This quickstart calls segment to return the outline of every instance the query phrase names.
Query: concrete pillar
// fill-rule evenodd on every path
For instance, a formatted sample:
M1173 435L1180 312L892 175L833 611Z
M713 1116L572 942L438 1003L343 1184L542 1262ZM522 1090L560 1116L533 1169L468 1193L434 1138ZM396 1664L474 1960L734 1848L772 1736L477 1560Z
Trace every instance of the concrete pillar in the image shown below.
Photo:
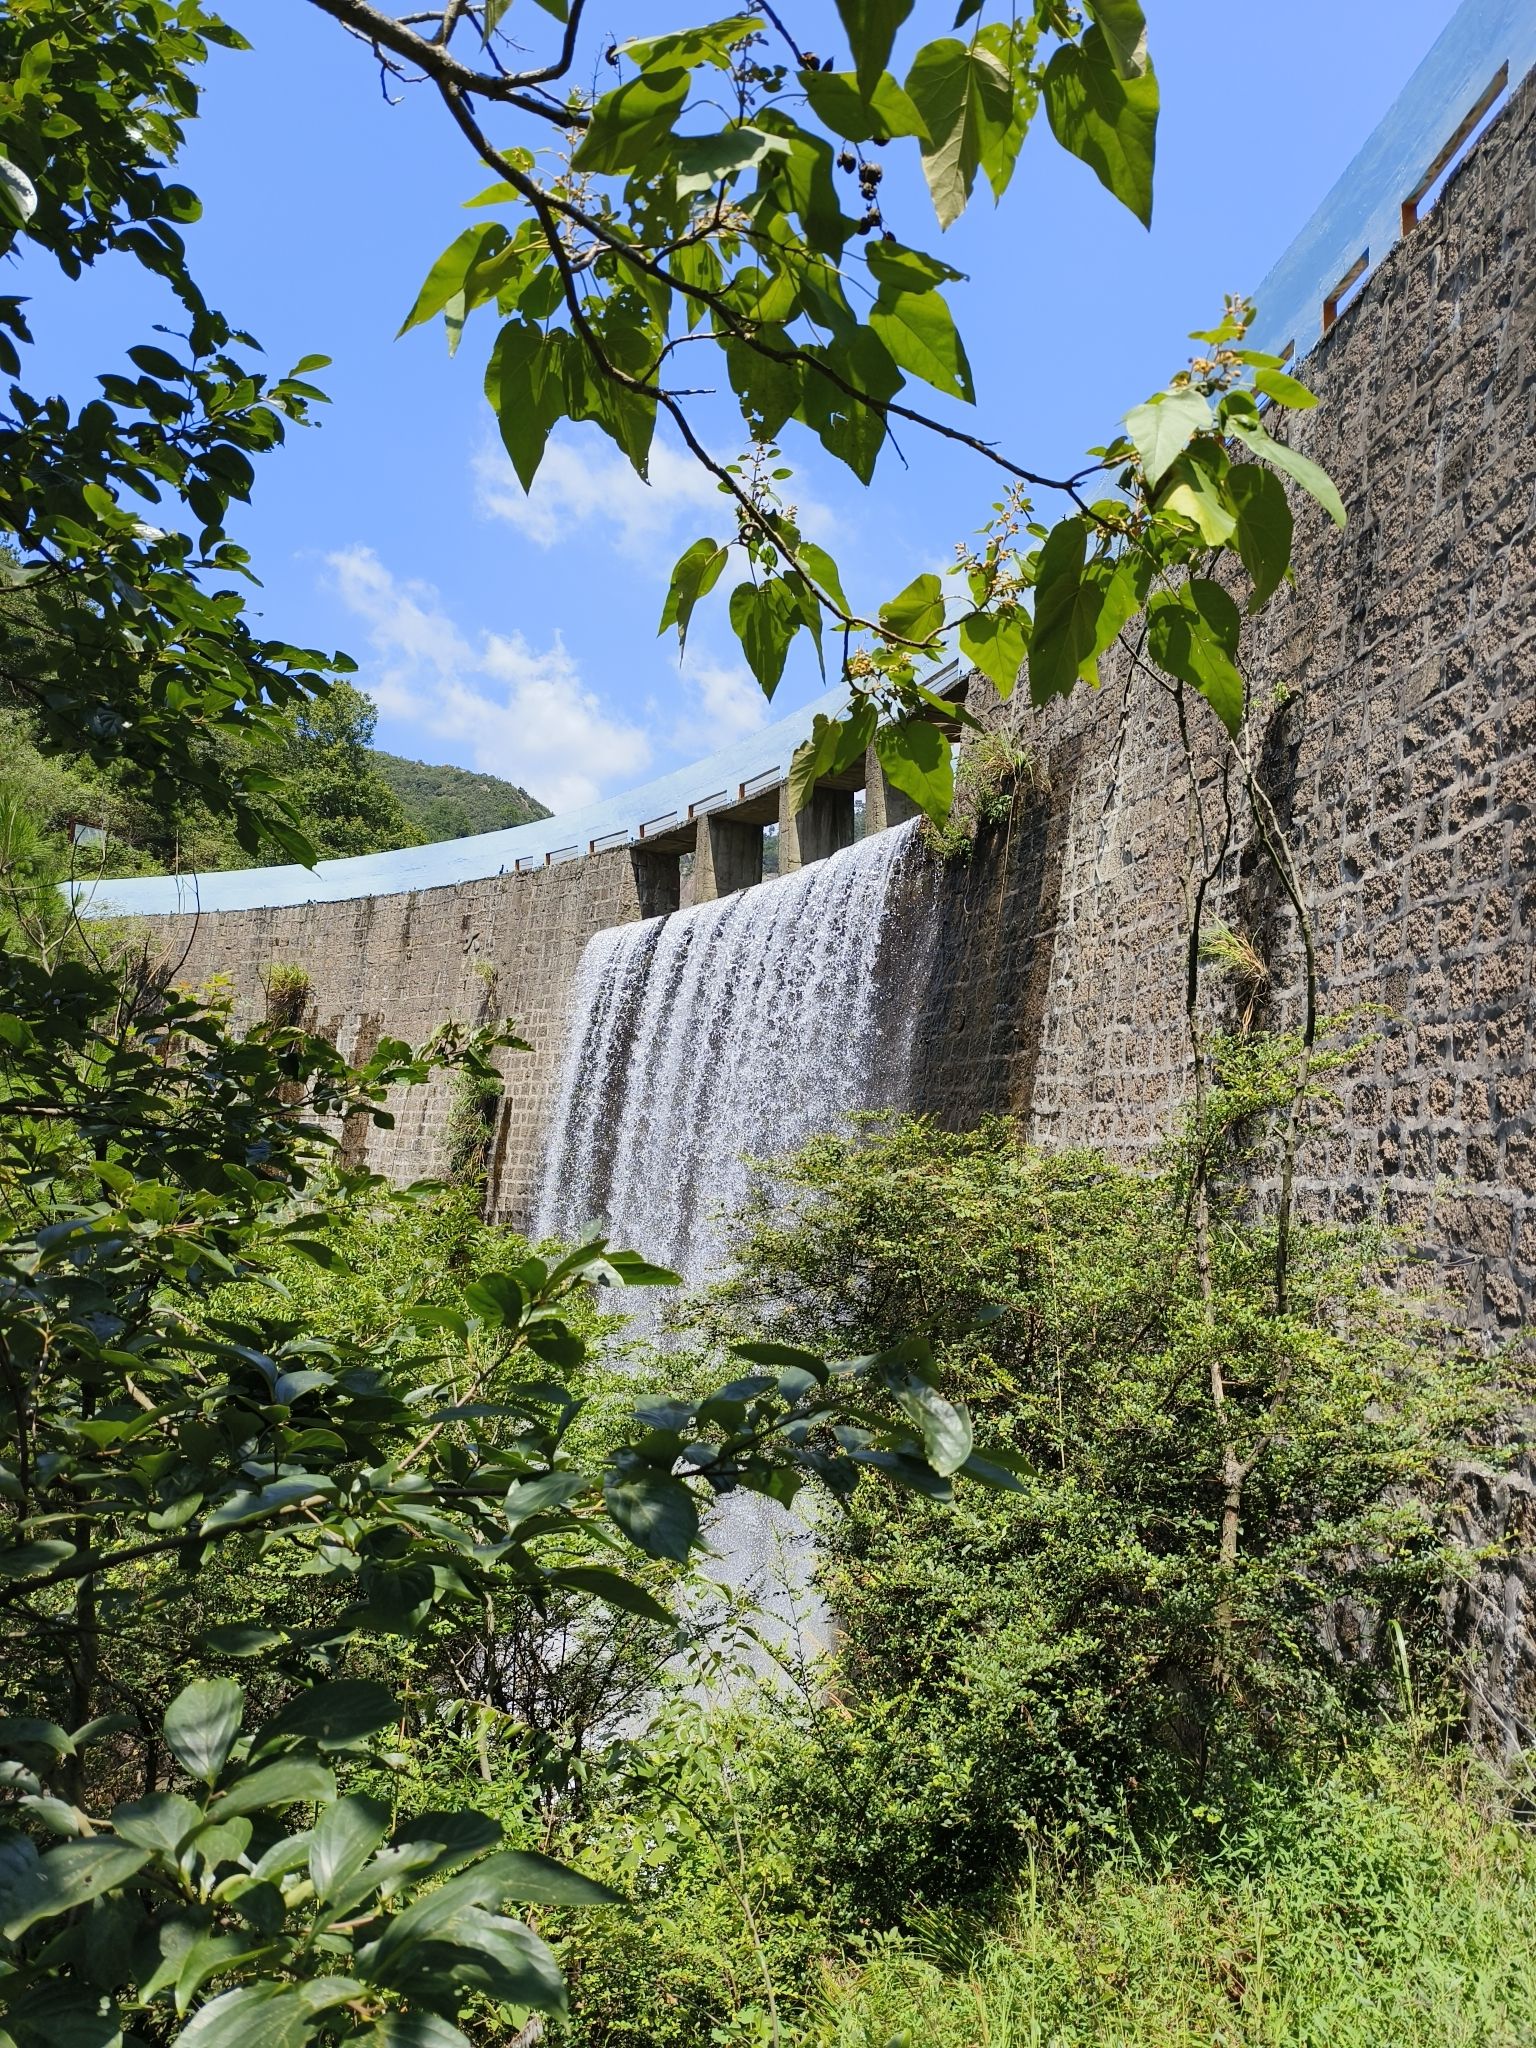
M692 881L692 902L698 903L726 895L761 882L763 874L763 826L706 813L699 818Z
M679 856L676 852L654 851L635 847L630 850L639 902L639 913L642 918L671 914L679 908L681 887Z
M910 798L890 784L885 775L873 743L866 751L865 836L905 822L918 815L918 807Z
M779 842L779 873L790 873L853 843L854 791L817 788L809 804L797 813L790 812L787 783L780 788Z

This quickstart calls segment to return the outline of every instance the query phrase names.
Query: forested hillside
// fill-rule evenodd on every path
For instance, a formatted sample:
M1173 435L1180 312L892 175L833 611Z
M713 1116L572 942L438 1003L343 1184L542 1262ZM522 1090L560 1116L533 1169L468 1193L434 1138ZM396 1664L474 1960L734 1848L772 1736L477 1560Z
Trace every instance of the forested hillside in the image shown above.
M434 765L372 749L369 764L387 782L425 843L505 829L551 815L550 810L521 787L489 774L447 765Z

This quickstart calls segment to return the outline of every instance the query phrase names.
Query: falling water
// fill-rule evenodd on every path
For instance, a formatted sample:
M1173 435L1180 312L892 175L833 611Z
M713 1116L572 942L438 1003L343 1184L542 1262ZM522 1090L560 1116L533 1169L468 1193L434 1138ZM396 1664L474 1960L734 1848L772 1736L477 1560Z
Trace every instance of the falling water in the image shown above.
M536 1234L568 1238L597 1218L611 1238L701 1284L727 1266L729 1221L749 1192L752 1159L781 1158L816 1133L835 1129L849 1111L905 1104L924 939L932 927L917 892L893 888L913 854L915 825L885 830L792 875L672 915L604 931L589 942L582 958L536 1218ZM812 1588L812 1544L808 1522L758 1495L739 1494L720 1504L710 1531L726 1583L752 1595L760 1628L784 1650L809 1651L826 1644L827 1614ZM900 976L878 972L887 946L903 955ZM917 910L913 932L892 911L899 895ZM765 1676L772 1662L757 1654L748 1660Z
M674 914L604 931L588 943L578 972L568 1043L536 1216L538 1234L569 1237L590 1219L601 1218L609 1236L699 1283L718 1275L727 1261L727 1224L749 1191L751 1158L782 1157L814 1133L835 1129L849 1110L901 1106L912 1042L913 1005L885 1003L876 969L893 930L883 915L895 878L912 856L914 825L883 831L785 878Z

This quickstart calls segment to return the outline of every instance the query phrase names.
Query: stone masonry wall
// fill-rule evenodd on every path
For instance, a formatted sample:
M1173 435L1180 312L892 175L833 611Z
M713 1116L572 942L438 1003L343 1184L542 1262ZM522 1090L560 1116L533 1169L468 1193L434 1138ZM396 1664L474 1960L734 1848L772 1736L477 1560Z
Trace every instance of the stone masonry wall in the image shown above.
M333 1040L347 1058L366 1059L386 1033L419 1045L449 1017L477 1024L509 1017L534 1050L502 1055L505 1090L493 1141L491 1213L522 1224L535 1193L548 1094L557 1079L571 982L582 950L594 932L644 915L641 872L626 848L538 870L407 894L272 909L140 920L154 949L169 962L177 980L196 987L221 974L232 982L237 1021L251 1023L266 1014L265 976L274 965L301 967L311 982L304 1022ZM441 1174L449 1161L450 1087L440 1081L397 1093L389 1104L395 1128L367 1132L358 1157L399 1183Z
M1308 1163L1302 1192L1314 1212L1353 1217L1374 1203L1436 1250L1471 1319L1496 1332L1528 1325L1536 1304L1536 1017L1531 994L1536 878L1536 79L1528 80L1424 221L1390 252L1300 371L1324 403L1267 423L1334 474L1350 515L1345 533L1298 500L1296 583L1269 606L1246 653L1259 704L1249 745L1300 857L1327 1011L1377 1006L1379 1038L1346 1093L1344 1130ZM1007 1108L1043 1143L1094 1143L1131 1155L1164 1136L1189 1086L1183 948L1188 772L1172 709L1159 689L1124 679L1037 717L1015 701L1003 723L1037 755L1046 784L984 839L970 868L945 882L940 985L925 998L921 1104L952 1122ZM1242 804L1208 913L1255 940L1273 972L1266 1022L1294 1016L1299 959L1293 920L1268 881ZM1213 718L1197 702L1193 721L1207 822L1218 827Z

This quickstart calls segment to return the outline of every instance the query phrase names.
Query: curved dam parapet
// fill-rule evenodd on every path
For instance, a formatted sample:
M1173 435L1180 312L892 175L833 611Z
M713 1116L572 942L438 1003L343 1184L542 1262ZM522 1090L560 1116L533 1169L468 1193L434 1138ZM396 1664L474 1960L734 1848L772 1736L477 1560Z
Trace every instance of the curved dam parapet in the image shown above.
M752 822L778 822L778 795L795 749L809 734L817 713L836 714L847 703L846 692L834 688L802 709L697 762L576 811L495 832L421 846L321 862L313 869L290 865L157 877L102 880L77 892L86 915L159 916L271 909L431 890L536 870L630 845L649 850L692 850L699 818L712 812L751 813Z

